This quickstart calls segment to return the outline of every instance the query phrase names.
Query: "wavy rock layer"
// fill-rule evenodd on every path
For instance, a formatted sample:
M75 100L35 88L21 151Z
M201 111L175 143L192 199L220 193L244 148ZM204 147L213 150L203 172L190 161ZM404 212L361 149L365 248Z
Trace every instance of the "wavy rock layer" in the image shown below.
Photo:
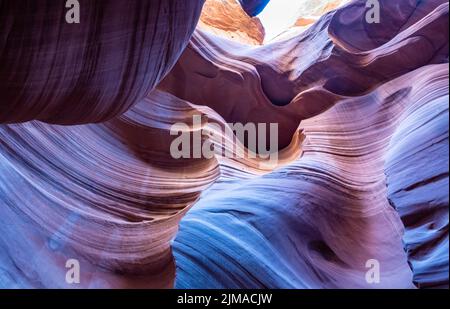
M402 121L403 113L410 109L432 107L435 99L445 100L448 93L448 66L444 64L420 69L384 85L368 95L355 99L343 101L322 115L302 123L301 127L308 139L302 158L266 176L249 180L218 181L204 195L182 221L180 231L174 244L177 267L177 287L251 288L408 288L413 287L410 269L402 245L403 225L388 200L384 170L384 155L389 148L390 137ZM440 211L430 219L435 225L429 236L444 237L437 243L425 242L429 247L421 252L430 260L421 262L430 272L424 276L435 284L448 285L448 254L445 237L448 226L448 205L442 192L428 192L427 199L442 199ZM379 260L381 267L381 283L373 285L365 282L366 262L372 259ZM442 157L448 149L444 146L438 154ZM440 124L449 127L447 119ZM422 238L410 237L417 242ZM428 229L426 224L419 229ZM413 86L411 81L420 82ZM448 116L448 110L442 117Z
M14 123L36 120L60 124L78 124L104 121L119 116L145 97L170 70L187 44L196 25L204 0L157 0L151 1L129 0L80 1L80 24L68 24L64 18L67 12L63 1L45 0L1 0L0 5L0 123Z
M249 180L221 178L210 188L182 221L174 246L177 268L176 287L255 288L383 287L388 288L410 288L415 283L419 286L448 286L448 192L432 190L448 186L448 96L448 2L442 1L402 3L402 14L389 14L390 24L366 27L361 2L356 2L324 17L303 35L292 32L276 42L258 49L240 49L227 42L221 42L202 33L196 33L190 45L171 74L162 85L182 98L212 107L228 120L238 121L245 118L258 122L260 115L266 115L265 119L287 124L282 131L287 135L299 124L308 141L303 147L304 155L289 165L264 176ZM372 286L365 279L367 260L379 260L381 268L381 283ZM176 87L174 81L179 76L199 83L201 90L194 93L189 87ZM419 161L428 162L438 156L428 172L420 172ZM220 99L207 90L219 85L230 92L220 93ZM392 2L384 1L382 16L392 9ZM192 70L192 63L201 64L205 71ZM408 131L406 141L394 147L390 142L400 141ZM285 109L286 113L275 112L275 108ZM423 187L425 191L408 192ZM435 111L425 117L427 109ZM408 254L404 253L402 238ZM416 141L409 146L407 140ZM399 211L400 217L391 205Z
M406 228L404 239L405 246L414 274L414 283L420 287L448 287L449 257L449 239L448 212L449 198L448 194L449 180L449 146L448 141L449 135L448 114L448 82L445 78L445 70L432 81L435 87L430 87L430 82L428 78L420 77L414 80L417 88L422 87L429 91L422 96L414 98L414 105L409 108L392 138L386 162L386 170L388 189L388 196L392 204L399 213Z
M441 189L448 185L448 1L403 1L399 3L383 0L382 7L386 21L379 25L368 25L364 19L364 5L357 1L324 16L306 31L293 29L269 45L254 47L227 40L198 29L174 68L158 87L121 116L102 123L71 126L62 126L35 121L19 124L0 124L0 287L73 287L65 282L66 260L75 258L80 261L82 278L79 287L280 288L403 288L448 286L448 192ZM279 123L280 159L278 166L268 166L260 159L221 157L230 123ZM186 122L185 132L206 132L201 139L210 138L216 147L212 158L174 160L170 154L172 124ZM57 117L72 123L102 120L108 107L123 108L119 104L99 95L106 104L86 107L81 117L68 102L61 105ZM366 261L375 259L380 263L381 283L372 285L366 281ZM35 104L22 99L7 115L19 119ZM129 97L131 93L119 91L112 82L95 88ZM245 142L234 139L229 152L245 151ZM141 80L130 78L130 86L153 87ZM194 19L197 11L186 8L179 13ZM194 114L208 120L199 127L192 121ZM163 1L169 5L188 5L186 1ZM113 53L125 53L126 47L115 46ZM170 66L161 64L160 78ZM0 6L13 7L12 2L0 1ZM2 54L9 55L9 48L2 48ZM178 27L186 29L182 18ZM40 113L51 110L44 106Z
M36 270L19 276L7 268L2 270L14 284L19 284L17 277L33 286L65 287L64 266L67 259L76 258L82 261L83 287L92 287L99 280L108 286L117 287L129 284L150 287L169 287L173 278L173 265L169 242L175 235L178 222L198 196L218 175L217 167L210 161L193 161L185 162L170 160L169 150L170 136L167 128L171 121L187 119L192 109L167 95L155 94L152 98L146 99L124 116L104 124L65 127L48 125L38 122L4 126L0 129L1 143L1 156L0 191L2 211L1 238L7 265L18 265L19 269L28 268ZM26 266L28 256L35 256L36 266ZM24 229L23 239L14 236L18 230ZM180 107L180 111L173 114L169 107ZM55 274L53 278L46 278L49 269ZM129 277L114 276L110 273L127 274ZM52 263L41 265L49 256ZM23 246L17 251L17 242ZM12 247L11 239L17 240Z
M285 39L257 48L244 46L212 36L201 31L196 31L188 47L173 70L160 85L159 88L195 104L208 106L217 111L227 122L280 123L280 148L288 145L301 120L316 116L331 107L337 102L345 98L363 95L372 89L407 72L425 65L444 61L448 56L448 42L446 38L448 21L448 5L444 4L431 14L396 35L397 25L409 19L409 15L395 15L399 20L393 24L394 29L387 27L385 31L392 33L391 38L382 48L367 49L366 42L362 42L358 50L348 48L349 40L360 41L378 33L378 28L362 28L366 23L363 14L358 24L351 25L358 30L350 35L345 31L341 34L334 29L345 29L347 22L344 18L344 12L359 11L359 2L333 14L328 14L306 32L295 32L287 34ZM432 12L436 5L430 4L428 10ZM418 48L421 52L415 53Z

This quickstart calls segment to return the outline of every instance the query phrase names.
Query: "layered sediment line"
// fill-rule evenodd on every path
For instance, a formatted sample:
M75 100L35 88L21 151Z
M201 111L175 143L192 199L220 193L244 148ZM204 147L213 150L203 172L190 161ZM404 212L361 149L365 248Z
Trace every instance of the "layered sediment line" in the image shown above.
M146 6L143 1L89 3L82 18L87 22L76 30L66 25L54 30L63 9L43 0L35 15L28 6L24 16L36 16L35 20L18 17L21 2L0 1L0 69L0 256L0 287L35 287L71 288L65 280L67 259L81 261L81 287L122 288L381 288L448 287L448 189L448 122L448 1L400 1L380 0L382 24L367 24L364 18L364 1L354 1L321 17L307 29L292 28L269 44L259 46L226 39L199 27L193 33L203 1L156 1L159 5ZM260 158L241 158L234 154L247 151L248 141L236 139L230 130L230 123L279 124L279 162L272 166ZM176 137L171 132L175 123L185 124L180 133L201 133L201 141L211 140L215 147L213 157L174 159L170 148ZM380 283L366 279L370 260L380 264ZM251 16L262 7L243 7ZM194 115L202 119L200 127L194 123ZM209 26L220 28L212 18ZM224 151L235 155L224 158ZM110 19L120 12L122 18ZM71 33L72 39L61 39Z
M150 1L128 0L83 1L80 5L80 24L69 24L64 17L69 13L62 1L44 0L1 0L0 5L0 94L0 123L14 123L38 120L50 123L68 125L81 124L106 121L122 114L145 97L171 69L188 42L196 26L204 0L154 0Z

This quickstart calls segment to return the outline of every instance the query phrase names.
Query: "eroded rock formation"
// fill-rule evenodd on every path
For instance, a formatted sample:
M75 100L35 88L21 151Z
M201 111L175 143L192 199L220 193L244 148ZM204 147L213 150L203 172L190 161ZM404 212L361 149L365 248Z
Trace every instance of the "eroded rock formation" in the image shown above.
M111 119L122 114L145 97L169 71L188 42L197 22L204 0L154 0L150 1L130 0L81 1L80 24L68 24L64 18L67 12L64 1L42 0L1 0L0 5L0 91L1 95L0 108L0 123L14 123L35 120L60 124L75 124L99 122Z
M391 140L387 155L385 171L387 176L388 197L392 205L399 213L406 229L404 237L405 246L414 275L414 281L417 286L434 288L448 287L448 253L449 249L448 210L449 201L448 190L449 185L448 110L448 80L445 80L446 69L442 66L435 69L439 72L431 74L435 79L431 88L429 79L421 76L414 79L416 89L422 87L429 92L410 100L414 103L402 116L402 120Z
M61 123L107 122L63 126L36 121L0 125L0 287L70 287L64 279L67 259L79 259L82 269L81 287L277 288L380 288L448 287L448 189L448 143L448 2L443 0L423 1L381 1L383 24L368 25L364 18L364 3L356 1L326 14L305 31L293 28L269 45L253 46L222 38L199 27L169 75L147 97L137 100L152 88L178 58L193 28L202 1L162 1L159 14L149 9L149 16L185 16L170 32L166 59L154 58L136 48L139 58L125 58L137 68L118 78L119 71L80 70L78 76L66 73L68 63L48 69L68 79L81 77L101 81L80 92L81 97L96 89L98 104L75 105L60 100L68 93L47 87L55 80L33 84L21 83L21 78L36 80L32 67L14 62L11 47L19 42L11 39L1 41L0 58L1 90L13 97L14 84L35 100L2 101L0 117L4 123L35 119ZM260 159L222 157L224 135L231 123L279 123L279 165L268 166ZM173 159L169 149L175 137L169 133L174 123L186 123L186 132L204 130L216 146L213 158ZM380 284L370 284L366 278L368 260L377 260L381 266ZM110 53L128 55L130 51L118 44ZM200 127L193 125L193 115L209 120ZM0 5L16 13L13 1L0 1ZM8 80L5 74L16 65L22 68ZM236 140L231 151L245 148L245 141ZM92 5L93 12L105 14L110 10ZM150 28L159 24L138 14ZM127 83L129 91L114 88L118 83ZM130 34L119 37L133 46ZM202 18L215 17L207 7ZM160 50L150 38L147 48ZM43 61L31 59L39 69ZM119 22L110 24L124 32ZM210 18L211 26L223 27Z
M178 269L177 288L196 287L271 288L370 287L365 279L367 260L376 259L383 266L381 287L410 288L413 282L422 287L448 286L448 191L448 123L448 2L437 1L432 3L403 3L402 14L389 14L390 24L367 27L364 20L364 4L357 2L324 17L305 33L300 35L286 34L286 38L259 49L240 49L212 40L206 34L196 33L188 49L166 81L179 74L190 80L198 79L203 91L190 91L190 87L171 87L173 93L190 101L211 106L226 119L260 121L259 115L266 115L266 120L287 124L282 131L294 130L299 122L308 142L303 145L304 156L292 163L261 178L247 180L217 181L181 222L181 229L174 244ZM232 79L233 74L238 82L226 84L228 92L220 92L222 99L207 100L212 94L206 91ZM191 59L196 63L205 63L203 72L190 69ZM273 110L277 104L290 111L276 114ZM392 11L393 2L383 2L383 9ZM402 242L403 224L407 227L403 238L408 255L404 254ZM246 97L239 89L253 89ZM346 16L361 16L350 23ZM410 142L394 143L405 136ZM406 259L412 264L413 279ZM433 156L438 159L424 167ZM190 276L192 269L196 270L196 277ZM228 105L220 105L225 97ZM392 205L400 212L399 218Z

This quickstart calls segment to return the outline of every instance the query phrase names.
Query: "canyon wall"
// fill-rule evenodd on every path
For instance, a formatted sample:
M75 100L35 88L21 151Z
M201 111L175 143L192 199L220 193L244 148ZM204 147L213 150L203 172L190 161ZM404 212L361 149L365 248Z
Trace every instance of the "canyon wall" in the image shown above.
M84 1L80 5L80 24L68 24L65 19L67 12L63 1L43 0L25 0L21 1L1 0L0 5L0 92L2 97L0 107L0 123L13 123L38 120L50 123L69 125L98 122L111 119L122 114L145 97L171 69L188 42L197 22L204 0L160 0L144 1L136 0L124 1L118 0Z
M238 37L205 29L205 20L217 29L225 28L214 20L214 7L204 9L201 25L194 31L203 1L161 1L159 6L146 7L142 2L107 1L87 6L86 24L75 31L67 25L58 30L53 29L53 21L63 10L41 0L33 20L21 20L18 1L0 0L0 94L0 202L0 287L72 288L65 280L67 259L80 260L81 276L80 288L391 288L448 287L448 0L402 1L381 0L381 24L366 24L364 1L354 1L324 15L307 29L293 28L267 45L250 44L248 28ZM232 123L279 123L279 159L276 165L265 164L265 159L222 157ZM176 137L170 132L174 123L184 123L186 133L202 132L202 141L213 140L215 154L212 158L173 159L170 146ZM368 261L380 263L381 281L375 285L366 279ZM233 140L229 152L247 151L247 140ZM241 1L251 16L262 8L251 4L263 2ZM242 14L242 8L231 5L232 14ZM193 115L203 119L200 127L193 123ZM61 39L74 31L72 39ZM105 22L118 13L121 17Z

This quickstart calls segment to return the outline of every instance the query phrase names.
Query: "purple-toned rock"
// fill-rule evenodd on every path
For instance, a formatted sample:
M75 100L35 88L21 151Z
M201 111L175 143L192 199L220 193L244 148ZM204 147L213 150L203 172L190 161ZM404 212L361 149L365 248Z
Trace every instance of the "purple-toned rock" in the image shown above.
M122 114L145 97L170 70L187 44L199 18L203 0L154 0L150 1L124 0L79 1L80 23L68 23L65 18L69 10L61 0L0 0L0 123L15 123L36 120L60 124L78 124L104 121Z

